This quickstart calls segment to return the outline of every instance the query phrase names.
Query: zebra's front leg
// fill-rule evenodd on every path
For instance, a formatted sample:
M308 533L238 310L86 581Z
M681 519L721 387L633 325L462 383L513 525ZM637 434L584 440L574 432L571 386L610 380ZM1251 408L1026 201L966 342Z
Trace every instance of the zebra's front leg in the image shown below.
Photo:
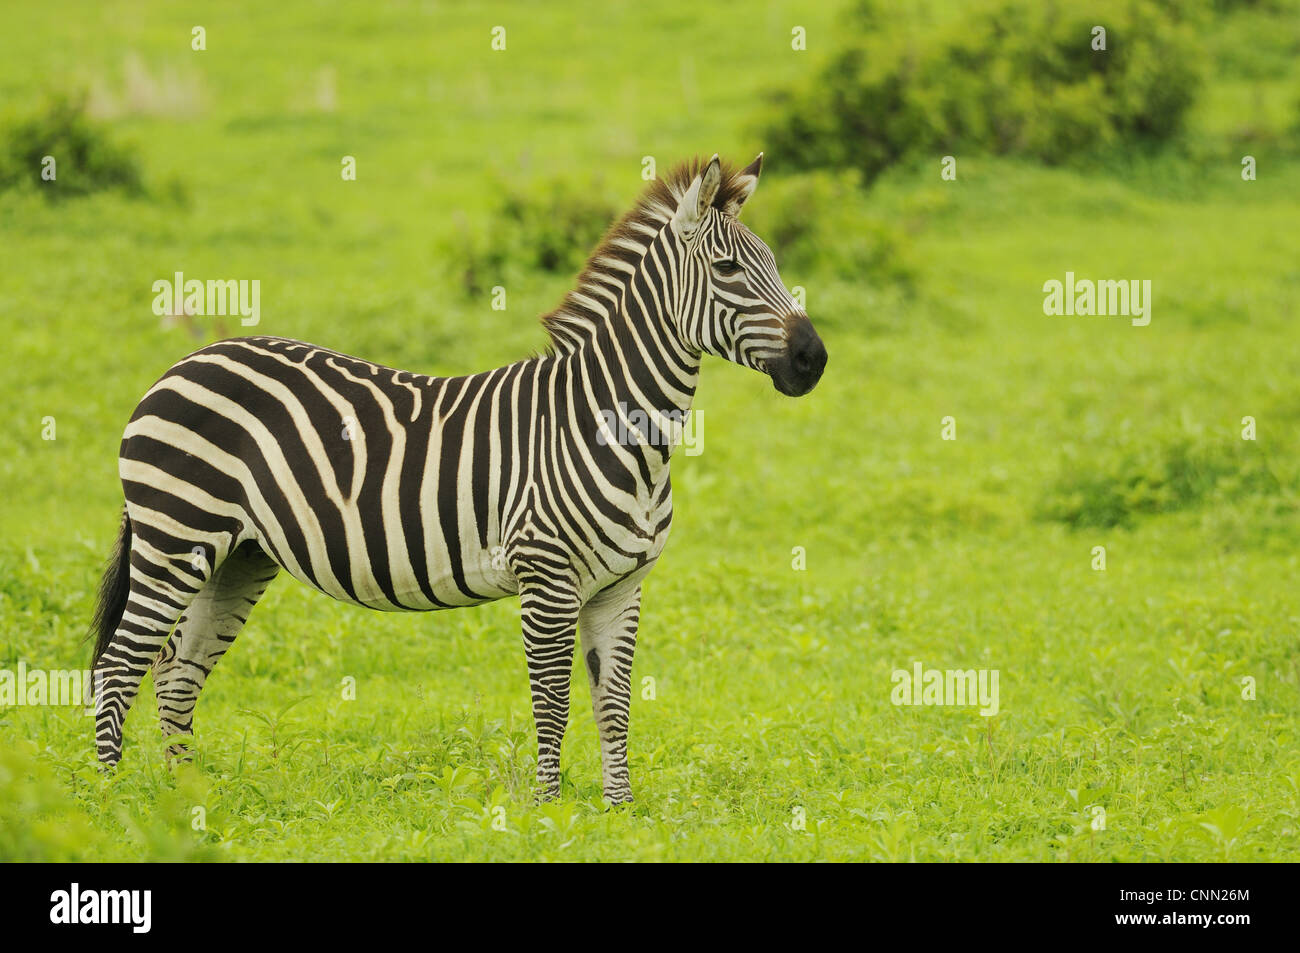
M627 739L631 693L631 673L638 625L641 592L639 584L619 586L593 597L581 610L579 619L582 647L591 686L592 704L600 740L604 796L613 804L629 803L632 799L627 758Z
M560 793L560 753L569 713L570 689L579 605L577 598L568 588L528 588L521 593L522 627L538 741L537 796L539 801L554 800Z

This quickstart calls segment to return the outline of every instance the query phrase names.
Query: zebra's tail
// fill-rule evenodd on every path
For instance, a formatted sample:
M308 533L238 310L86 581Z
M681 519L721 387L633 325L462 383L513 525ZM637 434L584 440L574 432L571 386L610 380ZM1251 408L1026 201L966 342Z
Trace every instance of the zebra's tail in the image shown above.
M121 620L129 592L129 562L132 538L131 524L124 505L119 533L99 587L94 615L89 635L96 640L91 665L93 669L108 646Z

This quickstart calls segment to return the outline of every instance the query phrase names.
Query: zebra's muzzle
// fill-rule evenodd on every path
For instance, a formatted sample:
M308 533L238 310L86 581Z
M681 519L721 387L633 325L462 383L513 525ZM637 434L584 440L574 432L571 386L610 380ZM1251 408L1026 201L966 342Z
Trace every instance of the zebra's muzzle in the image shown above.
M776 389L786 396L801 396L811 391L821 379L828 358L825 346L808 318L802 314L789 319L791 323L787 348L783 355L768 362L767 368Z

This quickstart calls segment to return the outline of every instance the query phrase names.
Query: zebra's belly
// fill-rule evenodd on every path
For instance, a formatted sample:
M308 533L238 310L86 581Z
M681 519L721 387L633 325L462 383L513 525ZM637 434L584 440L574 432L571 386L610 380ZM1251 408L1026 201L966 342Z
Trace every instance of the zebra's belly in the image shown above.
M340 580L313 579L299 567L284 566L286 571L300 581L340 601L384 611L424 611L477 605L516 595L518 590L512 574L474 568L458 575L447 569L422 579L409 572L394 573L391 578L382 582L371 575L353 576L350 587L342 585Z
M519 588L499 545L481 546L475 536L451 543L436 532L423 532L410 536L396 532L387 532L348 532L345 539L316 539L305 558L296 558L271 538L275 533L269 526L255 531L255 538L291 576L340 601L386 611L423 611L477 605L517 594Z

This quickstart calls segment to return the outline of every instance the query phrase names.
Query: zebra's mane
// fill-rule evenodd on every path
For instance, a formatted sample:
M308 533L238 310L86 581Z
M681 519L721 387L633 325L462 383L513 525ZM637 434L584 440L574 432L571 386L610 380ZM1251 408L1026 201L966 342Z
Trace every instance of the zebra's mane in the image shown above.
M579 275L576 287L567 293L557 308L540 319L550 338L551 352L569 353L594 337L608 313L617 307L618 296L627 276L632 274L655 236L674 214L680 200L695 179L706 167L709 160L697 157L677 165L665 176L650 183L634 206L605 233ZM720 209L739 194L742 184L736 168L729 163L721 162L722 183L712 205Z

